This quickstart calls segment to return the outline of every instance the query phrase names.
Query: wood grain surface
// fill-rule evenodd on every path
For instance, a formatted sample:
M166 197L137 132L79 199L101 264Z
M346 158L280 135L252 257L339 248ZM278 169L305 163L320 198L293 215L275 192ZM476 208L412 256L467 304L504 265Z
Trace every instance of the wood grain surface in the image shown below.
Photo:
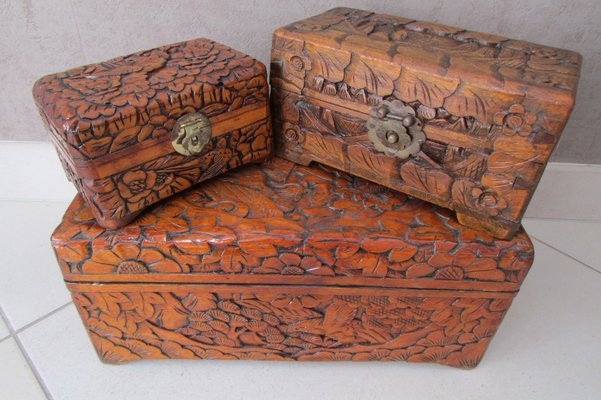
M147 206L199 182L241 165L261 161L271 154L272 145L266 70L263 64L242 53L207 39L197 39L137 53L43 77L34 85L33 94L41 115L47 126L67 174L91 207L96 218L104 227L115 228L125 225ZM171 146L171 130L180 116L200 111L210 119L212 127L212 139L198 156L181 156Z
M485 231L499 238L511 238L519 227L522 216L573 107L581 65L581 56L573 52L447 26L347 8L339 8L276 30L273 37L271 76L273 111L277 154L300 163L318 161L456 211L460 222ZM410 107L423 125L426 141L417 155L404 160L377 151L367 135L366 121L372 110L384 101L397 100Z
M511 240L501 240L459 224L449 211L325 166L306 167L276 157L262 165L253 165L232 171L149 208L147 212L124 228L109 231L96 223L88 205L78 195L51 239L63 274L100 357L109 362L123 362L146 358L188 358L318 360L399 360L435 362L468 368L476 366L531 266L534 254L531 242L523 229Z

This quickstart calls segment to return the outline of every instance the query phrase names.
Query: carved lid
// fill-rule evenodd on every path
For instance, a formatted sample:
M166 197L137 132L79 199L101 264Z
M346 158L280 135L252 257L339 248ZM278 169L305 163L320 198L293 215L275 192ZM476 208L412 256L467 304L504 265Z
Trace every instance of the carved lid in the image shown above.
M34 85L33 95L42 116L55 139L72 158L84 160L99 158L134 145L166 138L178 118L187 113L200 111L208 117L239 109L247 105L266 101L268 95L264 65L245 54L207 39L196 39L137 53L43 77Z
M317 78L319 88L343 82L356 91L366 91L356 96L373 96L366 104L377 104L379 98L393 95L404 102L417 102L434 110L442 107L453 116L474 118L483 124L492 125L495 114L507 110L511 105L520 104L531 110L545 109L544 119L566 120L572 108L580 72L581 56L574 52L483 33L471 32L458 28L348 8L336 8L314 17L291 24L276 31L274 38L274 49L295 55L284 77L294 84L296 78L310 83ZM552 132L562 131L549 121L545 128ZM348 94L349 88L344 87L344 95Z
M498 240L460 225L449 211L354 177L323 167L305 167L276 158L266 164L236 170L156 205L127 227L111 231L97 225L90 210L78 195L51 239L66 281L149 282L329 285L371 286L442 289L508 291L517 290L533 261L533 247L526 233L521 231L510 241Z

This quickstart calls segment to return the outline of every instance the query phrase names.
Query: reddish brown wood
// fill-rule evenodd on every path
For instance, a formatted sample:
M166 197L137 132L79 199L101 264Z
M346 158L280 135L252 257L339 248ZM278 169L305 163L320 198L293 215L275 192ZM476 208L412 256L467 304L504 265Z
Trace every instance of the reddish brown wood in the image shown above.
M242 53L207 39L197 39L141 52L47 76L35 83L33 94L41 115L50 131L67 175L90 205L98 223L109 228L121 227L130 221L144 208L162 199L237 166L264 160L271 152L271 131L268 104L268 89L264 65ZM171 145L170 131L181 116L199 111L211 120L212 138L198 156L179 155Z
M441 25L346 8L338 8L274 31L271 76L273 113L276 130L276 153L284 157L304 164L317 161L434 203L457 211L459 221L500 238L511 238L519 228L521 218L573 107L582 57L577 53ZM366 121L372 110L384 101L397 100L412 108L423 125L426 141L416 155L405 160L377 151L367 135Z
M511 240L500 240L460 225L449 211L338 171L321 166L307 167L276 158L264 164L236 170L156 205L123 229L109 230L95 223L90 209L80 196L75 199L51 239L62 271L101 358L112 363L145 358L230 358L320 360L370 359L428 361L463 367L475 367L533 262L533 247L523 229Z
M123 363L147 358L273 360L324 361L392 361L431 362L464 368L473 368L479 363L512 301L510 296L505 298L467 297L461 292L438 292L430 298L425 292L415 294L402 290L381 293L374 290L303 287L263 287L235 286L213 287L188 285L135 288L131 285L106 285L99 287L91 285L69 284L75 302L99 357L107 363Z

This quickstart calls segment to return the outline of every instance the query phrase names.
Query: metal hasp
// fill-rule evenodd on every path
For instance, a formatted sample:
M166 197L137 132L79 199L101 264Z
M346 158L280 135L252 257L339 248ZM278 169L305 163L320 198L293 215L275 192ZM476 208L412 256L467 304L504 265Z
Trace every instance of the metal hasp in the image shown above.
M179 118L173 128L171 136L172 140L172 145L175 151L182 155L189 156L200 154L211 138L211 124L209 119L202 113L190 113Z
M415 156L419 151L426 138L422 130L422 122L417 118L414 109L397 100L387 100L372 109L367 124L369 138L377 150L402 159L406 159L411 156Z

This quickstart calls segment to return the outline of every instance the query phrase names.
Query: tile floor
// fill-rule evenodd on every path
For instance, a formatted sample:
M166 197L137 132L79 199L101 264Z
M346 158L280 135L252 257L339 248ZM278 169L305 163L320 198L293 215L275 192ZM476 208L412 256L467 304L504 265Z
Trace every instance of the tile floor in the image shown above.
M62 281L47 240L75 191L64 181L56 158L47 144L28 144L28 152L21 151L22 144L0 143L0 167L10 171L15 154L31 154L32 161L11 178L0 194L0 245L3 258L0 268L0 399L163 399L200 397L227 399L370 399L395 397L429 399L439 398L460 399L504 398L517 399L595 399L601 391L601 227L598 209L582 210L586 205L571 207L569 202L588 201L598 193L583 194L581 199L555 194L554 201L548 201L554 189L562 187L561 179L568 179L571 184L599 191L601 170L588 166L592 182L580 182L578 166L569 166L576 172L566 178L565 167L560 165L543 178L545 198L535 199L528 214L539 218L526 218L525 225L535 242L536 260L531 272L480 366L471 372L433 365L390 363L304 363L193 361L145 361L122 366L108 366L98 361Z

